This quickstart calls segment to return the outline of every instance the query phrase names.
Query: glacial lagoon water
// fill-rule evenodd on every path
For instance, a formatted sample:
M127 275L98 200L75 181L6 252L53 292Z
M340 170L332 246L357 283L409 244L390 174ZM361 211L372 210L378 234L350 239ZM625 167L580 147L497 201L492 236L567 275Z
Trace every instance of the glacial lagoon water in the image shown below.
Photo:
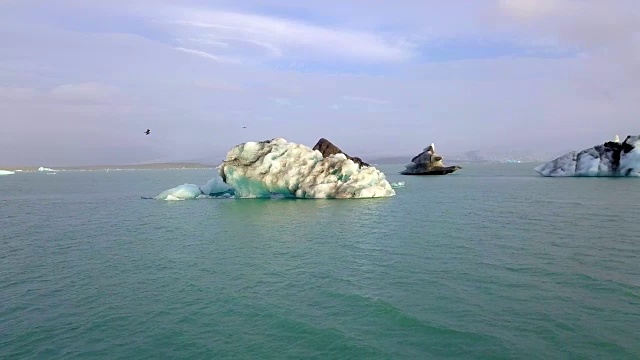
M204 185L214 170L157 170L95 172L21 173L0 178L0 359L135 359L158 358L203 359L245 358L398 359L474 358L491 359L640 359L640 178L542 178L532 171L534 164L468 165L454 174L440 177L400 176L401 164L379 166L391 181L406 182L393 198L365 200L253 200L211 199L171 202L140 199L186 182Z

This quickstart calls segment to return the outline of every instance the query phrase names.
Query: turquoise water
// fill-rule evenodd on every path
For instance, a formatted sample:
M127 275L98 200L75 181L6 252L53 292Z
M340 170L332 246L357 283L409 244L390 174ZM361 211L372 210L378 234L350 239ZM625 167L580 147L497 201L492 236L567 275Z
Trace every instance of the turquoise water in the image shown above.
M547 359L551 358L640 359L640 183L639 179L542 178L533 173L531 164L469 165L451 176L416 177L395 175L403 166L380 166L390 180L407 182L393 198L366 200L236 200L210 199L174 202L141 199L185 182L204 184L213 170L60 172L56 175L22 174L0 177L0 358L24 359L131 358L219 359L224 358L346 358L353 359L444 358Z

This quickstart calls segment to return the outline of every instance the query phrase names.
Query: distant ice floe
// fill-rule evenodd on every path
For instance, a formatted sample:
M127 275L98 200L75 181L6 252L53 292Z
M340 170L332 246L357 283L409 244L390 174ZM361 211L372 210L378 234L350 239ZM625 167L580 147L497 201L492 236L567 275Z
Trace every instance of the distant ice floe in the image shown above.
M42 172L55 172L59 170L52 169L47 167L39 167L37 171Z
M628 136L622 143L616 134L614 141L607 142L601 145L597 145L579 152L573 151L547 163L537 166L534 170L543 176L556 177L568 177L572 176L597 177L617 176L640 177L640 136Z
M392 188L401 188L405 187L405 182L394 182L390 184Z
M282 138L259 142L248 142L235 146L229 151L225 160L218 168L220 176L212 179L205 185L184 184L161 193L154 199L179 200L207 197L268 198L278 197L291 198L369 198L394 196L395 192L383 173L374 167L370 166L361 167L341 153L323 157L321 152L302 145L290 142Z
M16 173L14 171L6 170L0 170L0 176L5 175L12 175Z

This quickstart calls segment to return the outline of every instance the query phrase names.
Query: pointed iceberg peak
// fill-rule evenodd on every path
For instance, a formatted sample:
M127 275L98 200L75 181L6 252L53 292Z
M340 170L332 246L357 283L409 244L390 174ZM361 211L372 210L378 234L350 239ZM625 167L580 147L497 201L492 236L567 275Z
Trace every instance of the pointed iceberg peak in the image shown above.
M620 143L620 139L618 135L615 135L614 139L613 141L617 143Z
M412 158L411 163L405 166L405 170L399 172L404 175L443 175L451 173L461 168L460 166L445 166L443 163L443 157L439 155L435 152L435 146L432 142L428 147L424 148L424 151Z
M435 153L435 147L434 143L431 143L428 147L423 150L424 152L428 152Z
M356 163L360 168L365 167L370 165L358 157L352 157L343 152L343 151L328 140L324 138L321 138L312 149L320 151L320 152L325 158L335 154L341 153L345 155L349 159Z

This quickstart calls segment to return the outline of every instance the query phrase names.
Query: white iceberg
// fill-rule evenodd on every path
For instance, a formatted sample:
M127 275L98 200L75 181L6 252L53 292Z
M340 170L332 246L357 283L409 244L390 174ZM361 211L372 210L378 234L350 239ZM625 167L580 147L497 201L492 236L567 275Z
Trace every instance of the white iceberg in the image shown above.
M39 167L37 171L42 172L54 172L59 170L52 169L47 167Z
M12 175L16 173L13 171L5 170L1 170L0 168L0 176L5 175Z
M366 198L394 196L395 192L383 173L372 166L361 167L341 153L324 157L321 152L302 145L289 142L279 137L269 141L243 143L231 149L228 153L226 159L218 168L220 176L212 178L205 185L185 184L166 190L154 197L154 199L171 200L181 200L214 197L262 198L283 197L308 198Z
M361 167L341 153L335 154L324 158L321 152L300 144L292 143L280 137L268 141L243 143L232 148L219 168L221 178L234 189L236 197L245 198L262 198L274 195L299 198L369 198L394 196L395 192L381 171L371 166Z
M401 188L405 187L405 182L394 182L390 184L392 188Z
M573 151L547 163L537 166L534 170L543 176L556 177L578 176L595 177L608 177L619 176L640 177L640 140L640 136L629 136L621 143L617 135L615 140L580 151Z

